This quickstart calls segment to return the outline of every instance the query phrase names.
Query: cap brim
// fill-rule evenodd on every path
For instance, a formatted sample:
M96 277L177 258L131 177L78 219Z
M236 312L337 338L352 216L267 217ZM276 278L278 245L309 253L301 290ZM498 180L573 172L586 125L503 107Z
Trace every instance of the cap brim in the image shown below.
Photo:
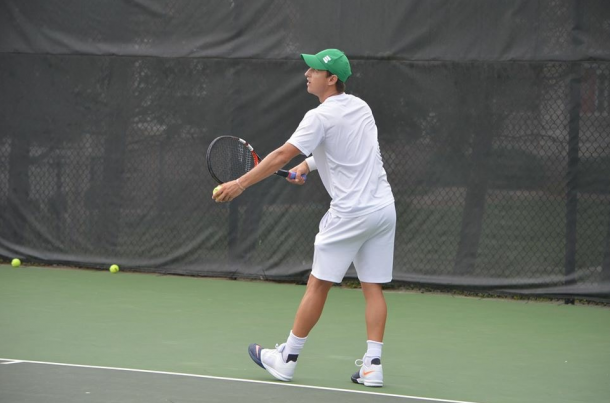
M307 65L312 68L318 70L328 70L327 66L326 66L314 55L305 54L301 54L301 56Z

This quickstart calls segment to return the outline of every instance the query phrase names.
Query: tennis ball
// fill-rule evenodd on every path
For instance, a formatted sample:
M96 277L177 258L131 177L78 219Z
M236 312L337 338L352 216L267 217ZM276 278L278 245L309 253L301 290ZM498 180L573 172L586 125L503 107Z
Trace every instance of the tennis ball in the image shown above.
M213 193L213 195L218 191L221 189L221 185L218 185L218 186L214 188Z
M20 259L16 259L16 258L12 260L11 265L14 267L18 267L22 264L21 263Z
M111 265L109 269L111 273L117 273L119 270L119 266L115 264Z

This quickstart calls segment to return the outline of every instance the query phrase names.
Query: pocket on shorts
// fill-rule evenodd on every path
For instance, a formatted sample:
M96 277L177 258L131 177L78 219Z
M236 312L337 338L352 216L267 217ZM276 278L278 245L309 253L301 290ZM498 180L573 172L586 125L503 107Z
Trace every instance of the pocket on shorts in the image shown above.
M322 232L328 225L332 218L332 215L330 211L331 210L327 211L320 221L319 226L319 232Z

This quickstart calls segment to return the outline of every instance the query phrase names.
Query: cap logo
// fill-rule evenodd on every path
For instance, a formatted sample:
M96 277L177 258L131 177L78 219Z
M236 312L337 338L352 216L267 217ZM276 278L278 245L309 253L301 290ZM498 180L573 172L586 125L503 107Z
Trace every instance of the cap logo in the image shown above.
M327 63L331 60L331 57L327 55L327 56L324 57L323 60L326 64Z

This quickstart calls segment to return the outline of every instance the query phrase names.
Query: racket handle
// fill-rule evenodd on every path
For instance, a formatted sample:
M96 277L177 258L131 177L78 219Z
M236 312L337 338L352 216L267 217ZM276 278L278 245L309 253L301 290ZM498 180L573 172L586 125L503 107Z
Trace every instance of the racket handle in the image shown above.
M296 177L296 172L294 172L290 171L288 174L288 178L291 179L295 179ZM301 177L304 179L302 180L306 180L307 176L306 174L302 174Z
M274 174L284 177L286 177L290 179L295 179L296 177L296 172L289 171L283 170L279 170ZM303 180L306 180L307 175L305 174L300 175L302 176Z

